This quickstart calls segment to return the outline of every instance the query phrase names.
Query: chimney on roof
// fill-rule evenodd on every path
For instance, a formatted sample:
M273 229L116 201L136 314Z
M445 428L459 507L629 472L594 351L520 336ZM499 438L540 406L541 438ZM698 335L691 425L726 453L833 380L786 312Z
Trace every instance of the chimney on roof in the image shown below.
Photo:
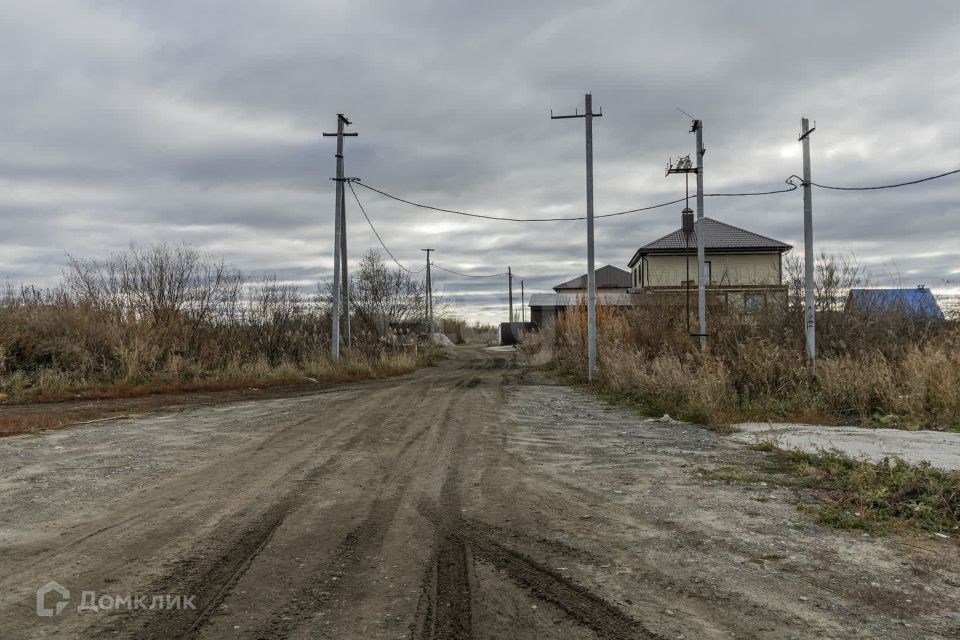
M693 210L687 207L682 210L682 231L688 235L694 231L694 221Z
M925 290L925 285L923 284L919 284L917 288L922 291L923 290Z

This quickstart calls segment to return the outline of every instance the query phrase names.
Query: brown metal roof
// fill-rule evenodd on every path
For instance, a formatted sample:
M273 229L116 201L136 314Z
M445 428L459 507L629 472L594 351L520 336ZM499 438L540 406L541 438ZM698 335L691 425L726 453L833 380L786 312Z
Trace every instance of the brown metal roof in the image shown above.
M723 251L737 252L762 251L773 251L784 252L790 250L792 246L777 240L764 236L706 217L697 225L704 229L705 237L705 249L712 252ZM682 252L697 247L697 234L695 230L687 240L681 228L643 246L635 253L629 264L632 268L642 255Z
M620 269L611 265L607 265L595 270L596 284L596 288L628 288L632 286L632 277L630 272ZM552 288L558 292L563 289L586 289L587 285L587 273L578 277L557 285Z

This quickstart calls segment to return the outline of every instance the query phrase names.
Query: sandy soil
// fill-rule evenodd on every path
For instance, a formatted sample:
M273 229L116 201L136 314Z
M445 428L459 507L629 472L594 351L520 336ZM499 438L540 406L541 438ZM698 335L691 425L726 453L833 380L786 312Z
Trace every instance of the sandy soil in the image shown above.
M547 381L513 363L513 355L460 347L441 365L398 378L329 389L308 395L199 407L0 441L0 638L15 638L600 638L954 638L960 636L960 556L953 541L876 539L817 527L795 510L788 490L759 485L733 486L703 480L698 470L760 455L713 433L687 425L655 422ZM193 595L196 609L141 609L77 612L82 590L119 596ZM36 589L52 579L70 589L70 602L60 616L36 616Z
M950 470L960 470L960 433L932 431L908 431L893 429L883 429L780 423L744 423L734 426L742 431L733 435L733 439L741 442L752 443L765 440L774 442L783 448L804 450L812 453L822 449L836 449L850 456L867 459L876 462L886 458L899 457L913 464L928 462L937 467Z

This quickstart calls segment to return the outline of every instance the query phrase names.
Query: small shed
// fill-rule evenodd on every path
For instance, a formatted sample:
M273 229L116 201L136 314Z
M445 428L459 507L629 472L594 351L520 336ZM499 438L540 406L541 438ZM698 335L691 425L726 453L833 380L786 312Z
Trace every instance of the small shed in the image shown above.
M525 332L535 329L534 324L529 322L501 322L497 331L499 345L504 346L521 344L523 341L523 336Z

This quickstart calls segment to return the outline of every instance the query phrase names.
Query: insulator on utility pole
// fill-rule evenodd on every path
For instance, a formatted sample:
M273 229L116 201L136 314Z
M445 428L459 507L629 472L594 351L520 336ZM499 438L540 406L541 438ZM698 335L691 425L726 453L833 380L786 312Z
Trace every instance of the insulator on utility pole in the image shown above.
M337 136L336 156L335 201L334 264L334 270L332 287L333 293L331 321L331 356L334 361L339 360L340 350L340 336L341 290L343 286L341 280L341 267L346 259L346 244L342 237L344 224L343 205L345 201L344 188L343 139L346 135L356 137L357 133L344 133L344 127L352 124L341 112L338 116L336 133L322 133L327 137Z
M804 314L805 327L806 359L809 366L815 371L816 357L815 306L814 262L812 200L810 145L810 135L817 127L810 128L808 118L802 118L801 123L802 128L799 139L802 143L803 155L804 219L804 275L805 279Z
M588 92L585 96L585 113L561 116L555 116L551 114L551 119L584 118L585 122L586 154L586 191L587 221L587 277L588 299L587 304L588 338L588 379L593 380L595 374L596 364L596 287L594 251L594 217L593 194L593 156L592 123L593 118L602 116L602 112L592 113L592 95Z

